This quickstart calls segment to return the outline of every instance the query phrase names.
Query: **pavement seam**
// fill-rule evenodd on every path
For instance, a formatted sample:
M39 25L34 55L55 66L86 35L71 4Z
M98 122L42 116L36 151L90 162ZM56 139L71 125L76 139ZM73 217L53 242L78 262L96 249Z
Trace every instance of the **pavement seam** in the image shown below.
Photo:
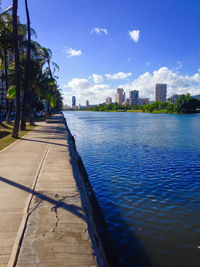
M18 258L26 229L29 217L30 216L32 212L29 212L29 211L34 194L34 190L35 190L38 179L42 168L49 151L50 146L51 144L49 143L46 148L44 152L44 154L40 162L39 167L33 180L33 183L31 189L32 192L29 194L27 199L23 214L24 214L14 243L12 251L10 255L9 261L7 266L9 267L13 267L17 265ZM48 141L50 142L55 132L56 127L55 127ZM15 143L20 140L20 139L14 142ZM12 142L11 146L13 144Z

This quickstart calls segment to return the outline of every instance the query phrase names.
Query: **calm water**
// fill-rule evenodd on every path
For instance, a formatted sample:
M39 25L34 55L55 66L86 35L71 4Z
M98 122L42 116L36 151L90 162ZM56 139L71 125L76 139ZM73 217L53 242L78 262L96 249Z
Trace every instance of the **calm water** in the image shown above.
M127 113L79 112L64 112L71 132L75 137L77 149L82 158L91 182L103 211L124 266L143 266L142 260L144 253L154 266L182 266L200 266L200 217L200 115L182 115L160 114Z

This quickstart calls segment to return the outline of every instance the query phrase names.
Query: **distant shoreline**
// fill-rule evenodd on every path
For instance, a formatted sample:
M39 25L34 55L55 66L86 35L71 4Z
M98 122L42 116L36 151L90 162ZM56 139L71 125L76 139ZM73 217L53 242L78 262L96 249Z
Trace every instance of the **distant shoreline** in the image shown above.
M196 114L200 114L200 110L196 112L192 113L180 113L174 112L158 111L153 111L151 112L139 110L109 110L101 111L87 110L79 109L77 110L62 110L65 111L80 111L95 112L119 112L123 113L121 112L137 113L143 113L158 114L170 114L183 115Z

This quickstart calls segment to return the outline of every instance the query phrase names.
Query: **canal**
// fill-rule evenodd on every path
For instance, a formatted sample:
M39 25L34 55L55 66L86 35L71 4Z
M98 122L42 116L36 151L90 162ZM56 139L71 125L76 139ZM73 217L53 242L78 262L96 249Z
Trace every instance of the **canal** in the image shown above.
M124 266L145 266L142 262L143 256L148 258L153 266L171 267L184 266L200 266L200 171L200 114L188 115L108 112L96 112L79 111L75 112L64 112L68 126L76 141L77 149L82 159L111 233L116 247Z

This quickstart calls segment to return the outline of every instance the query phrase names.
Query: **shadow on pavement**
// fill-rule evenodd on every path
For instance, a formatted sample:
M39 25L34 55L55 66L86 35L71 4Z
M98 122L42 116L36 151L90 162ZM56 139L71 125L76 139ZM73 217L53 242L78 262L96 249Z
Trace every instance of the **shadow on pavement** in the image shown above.
M0 182L6 183L21 190L23 190L27 192L32 194L40 199L48 202L52 204L57 208L62 208L72 213L83 220L86 221L86 220L85 216L81 213L82 209L82 208L79 207L71 204L68 204L62 201L51 198L41 193L35 191L25 186L10 180L2 177L0 177Z
M43 141L32 139L24 138L20 138L20 140L27 141L35 142L42 143L50 144L58 146L61 146L68 147L68 145L53 143L54 142ZM57 138L60 140L62 139Z

